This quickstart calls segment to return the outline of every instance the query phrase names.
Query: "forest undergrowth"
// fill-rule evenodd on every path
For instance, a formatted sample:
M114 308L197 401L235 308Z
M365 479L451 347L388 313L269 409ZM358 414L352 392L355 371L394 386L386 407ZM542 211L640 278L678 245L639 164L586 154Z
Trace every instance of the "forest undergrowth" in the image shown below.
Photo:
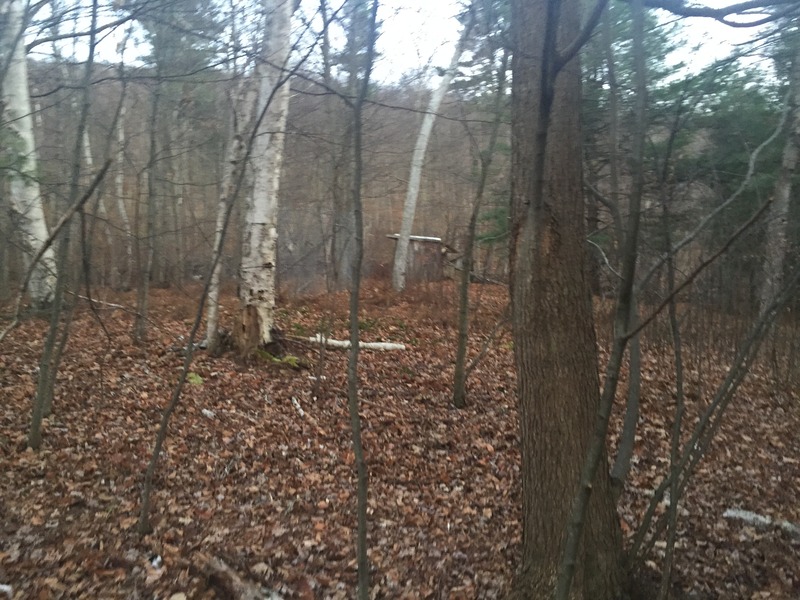
M25 448L45 320L26 320L0 346L0 583L12 586L15 598L216 598L217 592L202 570L201 557L218 557L243 576L290 598L352 598L356 579L354 468L346 400L346 352L332 349L322 354L308 338L330 323L332 338L347 339L345 294L282 302L277 321L286 341L285 350L310 368L298 370L263 357L243 363L230 353L216 358L198 350L180 405L174 414L155 480L151 533L141 539L136 532L141 487L161 413L179 376L199 289L153 290L149 343L139 346L131 342L132 314L106 304L78 306L57 381L53 415L45 421L43 450L35 453ZM450 283L421 286L397 297L382 284L366 283L361 323L363 340L405 343L405 351L362 351L360 365L363 435L370 475L370 557L375 598L497 598L512 578L520 546L520 476L513 350L508 326L493 342L468 381L468 408L459 411L450 407L455 346L455 290ZM800 523L800 398L790 384L777 384L767 359L747 377L680 506L674 597L702 599L800 598L800 539L776 527L757 527L723 515L730 508L751 511L778 521ZM654 339L644 345L641 417L632 471L619 506L624 535L632 536L654 488L669 470L670 431L675 401L671 347ZM686 345L687 431L707 404L727 365L709 343L699 352ZM474 356L505 312L506 288L479 284L472 289L473 318L470 351ZM132 307L133 294L101 293L101 300ZM658 571L664 544L658 542L645 568ZM234 297L224 299L223 322L233 313ZM616 407L612 428L621 429L622 406Z

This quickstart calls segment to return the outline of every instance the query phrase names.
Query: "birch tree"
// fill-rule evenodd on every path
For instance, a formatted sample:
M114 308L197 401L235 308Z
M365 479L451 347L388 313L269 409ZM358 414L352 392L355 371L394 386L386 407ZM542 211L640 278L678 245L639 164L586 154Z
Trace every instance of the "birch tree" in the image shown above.
M764 268L764 279L761 287L759 312L763 313L771 304L773 299L782 288L784 264L788 245L787 234L790 200L792 195L793 181L800 153L800 44L795 33L794 46L790 70L789 112L786 123L786 139L783 150L781 163L771 205L768 211Z
M26 20L26 3L21 0L1 0L0 5L0 17L3 25L0 29L0 64L7 66L2 81L3 128L9 132L17 159L10 175L10 196L12 209L17 215L21 248L27 264L35 256L48 238L48 228L46 223L38 177L37 153L34 136L31 103L28 85L27 60L23 38ZM27 289L32 303L40 309L50 305L54 297L56 281L56 261L53 249L47 249L35 264L26 266L33 271Z
M121 289L126 290L130 288L131 276L135 268L135 264L133 248L133 234L130 220L125 202L125 136L126 106L123 98L120 108L117 126L117 161L114 182L117 210L121 219L125 241L125 261L126 267L124 271L116 281ZM122 94L124 98L125 92L124 78Z
M220 282L222 265L218 255L223 246L226 220L230 205L234 200L241 186L245 164L246 146L244 136L251 131L255 99L252 87L244 77L237 63L238 54L236 50L241 45L236 11L232 1L229 19L231 33L230 47L234 49L231 62L234 77L242 77L230 99L232 110L231 126L232 134L226 150L226 155L222 172L221 191L217 206L217 212L211 274L208 289L205 347L214 355L219 351L219 308Z
M459 62L469 39L475 20L475 6L471 4L459 38L448 66L444 71L437 87L431 95L419 132L412 156L410 171L400 230L395 251L392 280L395 291L405 290L409 245L420 187L421 176L427 148L437 113L450 86L457 73Z
M253 190L245 211L245 227L242 243L242 257L239 274L240 324L240 350L248 350L242 346L267 344L272 341L276 287L276 266L278 199L284 142L284 131L288 110L290 85L285 73L290 51L290 30L293 0L263 0L266 15L263 63L258 66L259 82L259 111L260 119L253 148Z

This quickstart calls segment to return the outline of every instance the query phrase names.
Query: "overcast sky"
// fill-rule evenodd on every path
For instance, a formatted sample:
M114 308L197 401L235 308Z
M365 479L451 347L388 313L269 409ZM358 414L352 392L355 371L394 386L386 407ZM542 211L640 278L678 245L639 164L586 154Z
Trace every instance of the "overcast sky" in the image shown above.
M423 68L431 59L434 66L446 66L450 60L459 31L460 26L455 16L463 2L456 0L383 0L381 14L384 24L379 46L383 57L376 69L376 78L383 80L397 80L403 73ZM683 19L686 50L672 57L674 62L684 61L690 70L696 71L716 60L727 56L735 49L735 44L749 40L757 34L754 30L746 28L733 28L709 19ZM716 7L728 5L735 0L709 0L700 3ZM674 21L675 17L662 11L661 16L664 20Z
M444 67L449 63L459 32L459 24L455 16L459 11L460 2L449 0L383 0L381 7L380 17L384 22L378 48L383 57L376 69L376 78L381 79L397 79L404 73L422 68L432 60L432 65Z
M444 67L449 63L461 26L455 18L466 0L382 0L379 16L383 23L381 35L378 41L378 48L381 58L375 69L374 76L378 81L397 81L404 73L420 72L426 65ZM725 57L734 49L733 44L747 40L755 35L754 30L731 28L709 19L684 19L685 27L686 50L672 58L676 61L682 60L690 65L691 70L696 71L716 59ZM101 60L116 61L115 46L123 35L123 29L119 29L103 41L99 50ZM81 44L77 48L65 41L62 51L66 56L75 53L79 60L86 59ZM128 47L128 56L134 59L146 52L146 47L135 47L132 42ZM704 4L715 6L725 5L735 0L705 0ZM49 46L37 48L37 52L49 53ZM673 16L661 13L663 20L674 20ZM64 28L69 29L70 25L65 23ZM697 50L690 49L699 45Z

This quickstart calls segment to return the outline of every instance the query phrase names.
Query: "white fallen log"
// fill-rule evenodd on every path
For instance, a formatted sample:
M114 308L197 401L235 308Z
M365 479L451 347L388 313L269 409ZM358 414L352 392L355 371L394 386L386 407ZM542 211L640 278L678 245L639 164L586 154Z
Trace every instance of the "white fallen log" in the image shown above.
M377 350L382 351L405 350L405 345L400 343L378 342L362 342L359 342L359 349ZM326 338L318 334L310 338L309 336L308 341L319 344L324 343L326 347L340 349L349 349L352 343L348 340L338 340Z
M740 520L752 526L759 528L776 527L793 537L800 538L800 525L784 520L776 520L769 517L751 511L732 508L726 510L723 514L724 518Z

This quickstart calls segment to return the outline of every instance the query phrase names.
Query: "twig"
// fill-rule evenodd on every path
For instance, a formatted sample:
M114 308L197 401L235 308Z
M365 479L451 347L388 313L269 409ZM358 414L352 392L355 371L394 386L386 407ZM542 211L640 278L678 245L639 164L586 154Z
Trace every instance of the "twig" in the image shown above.
M487 353L490 345L496 340L503 328L510 320L510 307L507 307L503 315L498 319L489 335L485 339L480 351L472 360L466 369L466 375L469 376Z
M701 262L699 266L693 271L689 275L680 285L673 289L670 293L648 317L642 320L638 326L623 336L628 340L637 334L654 320L660 313L678 294L690 284L712 263L729 249L737 239L755 223L767 209L773 200L769 199L760 207L756 213L735 232L725 243L721 248L707 259Z
M622 275L617 271L613 267L610 263L605 253L601 247L596 243L590 239L587 239L587 242L596 248L599 252L605 263L607 267L617 278L621 279Z

